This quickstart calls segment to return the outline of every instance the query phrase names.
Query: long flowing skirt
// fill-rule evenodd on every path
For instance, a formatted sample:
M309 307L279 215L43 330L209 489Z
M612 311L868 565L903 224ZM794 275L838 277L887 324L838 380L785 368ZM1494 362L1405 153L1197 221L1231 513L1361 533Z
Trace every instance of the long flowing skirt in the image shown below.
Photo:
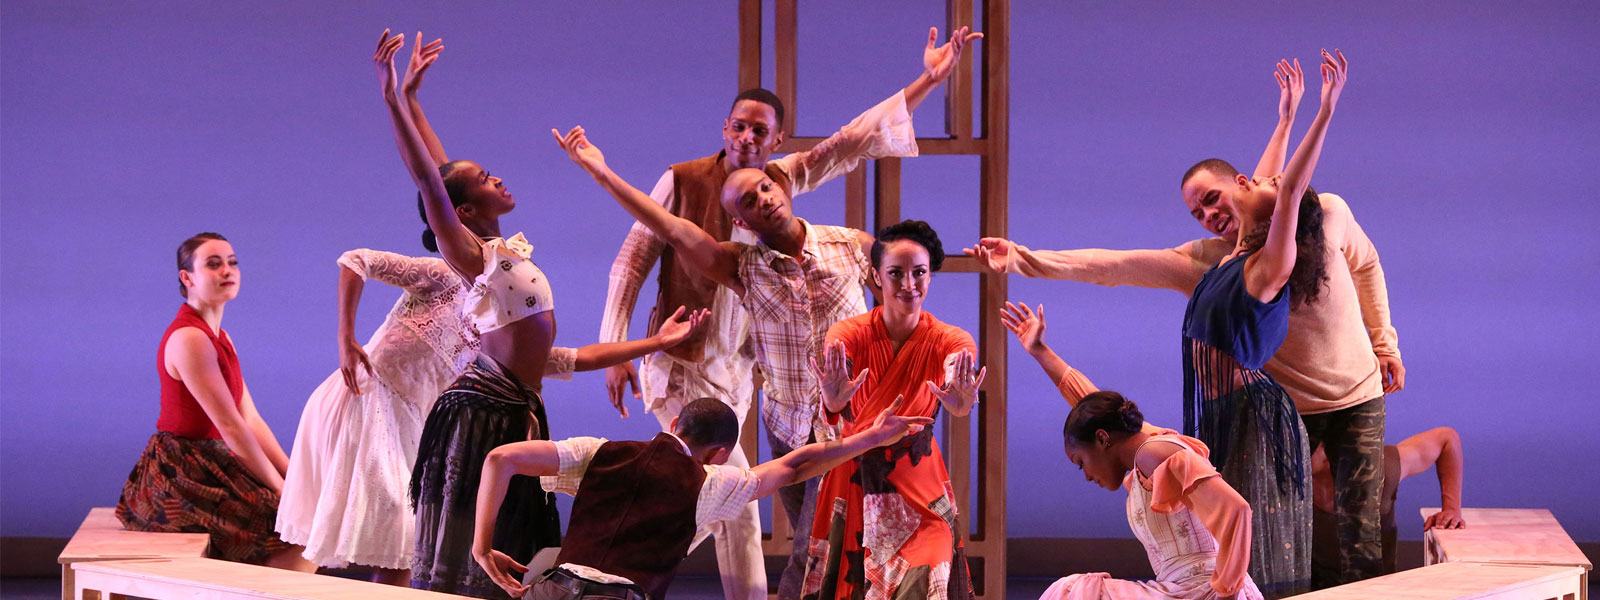
M544 408L539 392L521 385L506 369L482 354L435 402L424 427L410 489L416 513L416 542L412 565L412 587L482 598L504 598L505 592L491 581L471 556L477 494L482 466L489 452L501 445L533 439L550 439ZM560 545L559 520L553 495L543 491L537 478L517 476L512 479L498 517L492 547L525 565L540 548Z
M279 500L277 493L256 478L220 439L195 439L180 437L168 432L158 432L150 438L146 448L129 475L115 513L126 529L139 531L210 534L209 557L261 565L273 554L288 547L272 529Z
M277 530L285 541L305 546L305 558L323 567L342 568L352 563L387 569L409 569L415 540L413 516L407 502L407 489L423 423L423 408L405 399L380 380L362 377L363 394L357 397L348 390L341 373L335 372L315 390L305 406L298 428L278 512Z

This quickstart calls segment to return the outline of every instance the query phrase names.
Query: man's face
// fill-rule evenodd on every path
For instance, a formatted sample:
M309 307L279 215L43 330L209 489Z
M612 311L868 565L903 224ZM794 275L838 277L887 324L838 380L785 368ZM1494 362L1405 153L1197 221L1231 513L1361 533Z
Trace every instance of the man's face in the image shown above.
M759 234L782 231L793 217L785 190L774 182L762 171L754 169L741 169L729 175L722 189L722 207L735 218L735 223Z
M735 104L722 129L727 159L737 169L751 168L760 169L764 167L771 154L782 141L782 134L773 106L753 100L741 100Z
M1232 178L1223 178L1208 170L1200 170L1184 183L1181 190L1183 201L1192 216L1208 231L1230 241L1237 239L1240 217L1234 198L1240 189L1240 185Z

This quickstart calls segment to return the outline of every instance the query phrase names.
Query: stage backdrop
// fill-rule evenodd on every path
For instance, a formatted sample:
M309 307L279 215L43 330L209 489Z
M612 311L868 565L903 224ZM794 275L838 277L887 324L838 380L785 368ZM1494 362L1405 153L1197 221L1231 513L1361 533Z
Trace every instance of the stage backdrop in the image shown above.
M283 446L290 447L306 396L335 368L335 258L359 246L423 255L413 187L397 157L369 56L383 28L445 38L446 50L423 84L422 100L451 157L477 160L503 178L520 206L502 221L507 232L525 231L557 292L562 346L596 342L611 260L632 220L557 149L548 131L583 124L621 175L647 189L670 163L713 154L736 82L736 8L734 2L472 3L178 2L141 3L11 0L0 15L3 235L0 453L3 457L3 536L67 536L89 507L112 505L157 418L156 343L179 304L173 251L180 239L208 229L229 235L242 261L243 291L226 313L253 395ZM1010 227L1014 239L1036 248L1163 248L1205 235L1178 199L1179 175L1195 161L1215 155L1253 166L1276 118L1273 61L1299 57L1313 79L1318 49L1341 47L1351 60L1350 80L1314 180L1317 189L1342 194L1381 253L1409 385L1388 399L1390 441L1442 424L1461 431L1468 457L1465 504L1477 507L1549 507L1578 540L1600 541L1589 436L1595 432L1597 258L1595 190L1598 5L1588 2L1335 3L1128 7L1107 4L1018 1L1012 14ZM1102 387L1123 391L1159 424L1180 424L1180 293L1012 278L1013 299L1047 305L1052 345ZM865 3L834 0L802 3L799 132L823 136L917 76L927 26L942 23L943 1ZM1126 537L1122 496L1089 485L1062 454L1060 428L1067 408L1030 358L1011 346L1008 528L1011 536ZM905 162L905 215L932 221L951 250L977 241L976 159L926 157ZM649 437L659 427L650 415L621 420L607 405L600 373L545 385L555 436ZM947 320L976 330L974 275L936 277L929 307ZM1439 501L1432 473L1405 482L1398 509L1407 539L1420 537L1416 508ZM842 189L837 186L800 199L796 211L819 222L842 223ZM364 340L398 294L373 283L364 298L358 329ZM915 114L919 130L935 136L944 118L938 95ZM1309 81L1296 137L1318 108L1318 83Z

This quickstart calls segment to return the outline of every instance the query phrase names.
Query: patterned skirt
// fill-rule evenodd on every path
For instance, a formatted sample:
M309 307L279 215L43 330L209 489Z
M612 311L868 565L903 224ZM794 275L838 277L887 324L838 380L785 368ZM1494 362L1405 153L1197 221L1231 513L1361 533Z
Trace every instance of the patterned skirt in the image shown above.
M1312 512L1308 450L1306 431L1287 392L1271 378L1261 378L1239 387L1230 393L1202 404L1198 438L1209 446L1214 442L1230 450L1224 462L1213 458L1223 479L1249 503L1252 510L1251 561L1247 572L1266 598L1280 598L1310 591ZM1226 423L1225 427L1205 427L1206 423Z
M168 432L158 432L150 438L146 448L128 477L116 510L118 518L127 530L172 533L206 533L210 535L209 557L261 565L273 554L289 547L273 530L280 495L252 475L221 439L195 439L180 437Z
M550 439L544 407L538 391L526 387L494 360L482 355L437 399L425 423L409 490L416 513L416 549L412 561L412 587L481 598L505 598L505 592L490 580L471 556L478 486L482 467L489 452L501 445L535 439ZM513 476L499 514L492 547L525 565L540 548L560 546L559 518L553 494L544 491L535 477Z

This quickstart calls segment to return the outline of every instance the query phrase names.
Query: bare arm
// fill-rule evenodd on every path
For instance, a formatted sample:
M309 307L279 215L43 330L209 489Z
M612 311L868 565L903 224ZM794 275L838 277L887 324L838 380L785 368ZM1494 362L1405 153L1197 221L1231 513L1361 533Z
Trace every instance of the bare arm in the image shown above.
M247 384L243 384L243 393L239 408L246 421L250 426L255 438L260 444L269 461L281 476L286 474L288 463L288 457L268 425L260 415L255 405Z
M204 332L191 327L178 329L169 337L164 354L165 363L174 371L220 433L224 442L252 474L275 491L281 492L283 484L282 475L264 450L262 442L257 440L256 430L234 402L218 364L218 357L214 346Z
M1249 258L1245 267L1244 278L1247 291L1261 302L1270 302L1286 284L1294 268L1297 250L1295 236L1298 223L1298 207L1310 184L1337 101L1346 79L1347 64L1341 52L1337 58L1324 51L1322 68L1323 78L1322 105L1285 171L1279 186L1273 214L1264 246Z
M364 278L347 266L341 265L338 283L338 321L336 339L340 361L340 369L345 384L350 391L357 396L361 395L358 379L358 369L364 368L370 378L374 373L368 356L354 334L354 322L364 285Z
M969 27L962 27L953 32L949 41L941 46L935 46L937 39L937 28L930 28L924 53L924 73L903 89L907 111L913 111L931 91L944 82L954 71L966 46L974 40L984 37L982 33L970 32Z
M664 323L656 334L645 339L593 344L576 349L575 371L587 371L605 368L635 359L650 353L673 347L704 326L709 317L709 309L702 309L688 315L685 307L680 306Z
M519 597L529 589L509 571L527 572L527 567L491 548L498 515L512 475L543 476L558 475L560 468L560 458L554 442L535 440L498 446L484 460L476 502L472 556L496 584L514 597Z
M422 35L419 30L416 35L410 60L401 87L413 121L426 146L435 166L441 166L447 163L448 159L440 141L429 124L417 99L417 93L427 69L436 61L443 49L442 39L437 39L424 46L422 42Z
M552 129L558 143L574 162L584 169L634 217L674 248L676 252L698 271L743 296L744 288L737 276L738 254L737 245L720 243L693 222L674 215L647 195L630 185L607 166L599 149L588 141L582 128L576 126L564 137Z
M1298 105L1304 91L1303 74L1297 59L1292 64L1286 60L1280 60L1273 74L1280 88L1279 119L1253 175L1259 178L1276 176L1282 173L1287 155L1288 140L1293 124Z
M1015 304L1008 301L1001 314L1002 324L1015 335L1025 350L1035 359L1051 380L1056 383L1058 391L1069 406L1074 407L1086 396L1099 390L1087 377L1067 363L1044 342L1044 334L1046 327L1043 305L1039 305L1036 311L1025 304ZM1143 432L1152 434L1172 431L1147 422L1142 427Z
M875 447L891 445L907 435L919 432L925 427L933 423L933 419L926 417L901 417L894 414L903 404L903 399L898 398L877 417L873 427L843 439L804 445L781 458L758 465L751 470L760 479L754 498L763 498L771 495L781 488L822 475L836 466Z
M1020 274L1029 277L1076 281L1111 287L1126 285L1138 287L1175 290L1187 295L1191 293L1205 272L1219 261L1233 247L1220 238L1197 240L1169 249L1112 250L1102 249L1050 250L1033 250L1002 238L982 238L978 245L963 249L963 253L978 259L978 263L993 272Z
M1458 528L1465 525L1461 512L1461 499L1464 477L1464 456L1459 435L1452 427L1440 427L1409 437L1397 445L1401 463L1401 479L1424 472L1431 467L1436 468L1441 490L1441 511L1429 517L1425 523L1425 529L1436 527L1445 528Z
M388 109L397 144L404 163L422 196L425 216L438 241L441 254L454 270L469 279L481 274L483 268L481 248L476 237L460 221L446 191L437 167L396 88L393 56L403 43L404 36L389 37L386 29L373 59L379 73L385 103Z

